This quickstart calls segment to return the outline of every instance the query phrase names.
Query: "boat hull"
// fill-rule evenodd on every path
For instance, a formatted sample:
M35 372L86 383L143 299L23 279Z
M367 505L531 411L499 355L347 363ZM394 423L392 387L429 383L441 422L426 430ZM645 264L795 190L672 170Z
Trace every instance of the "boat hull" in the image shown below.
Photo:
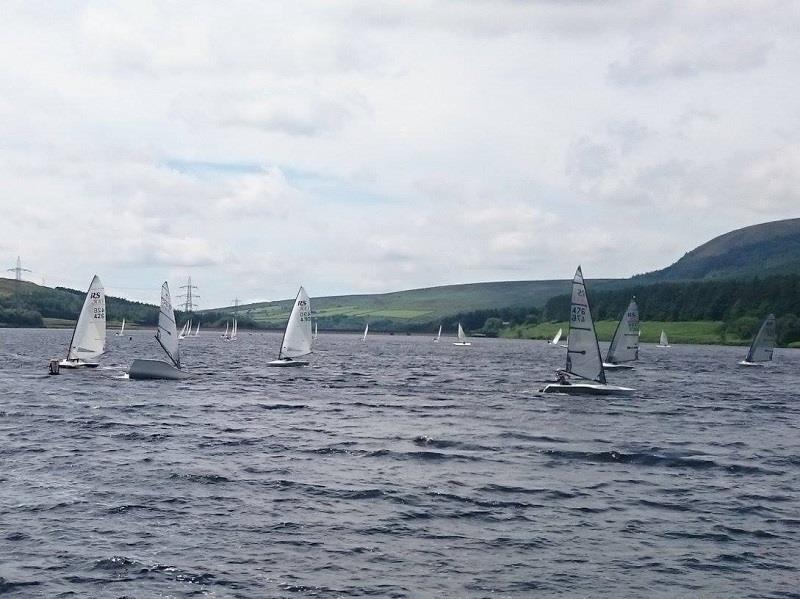
M153 360L137 359L132 362L128 370L128 375L130 379L143 380L158 380L162 379L171 380L178 380L188 378L188 374L163 361Z
M472 345L471 342L454 342L453 345L458 346L470 346Z
M563 384L553 383L545 386L541 391L544 393L559 393L573 395L630 395L635 391L634 389L620 386L589 383L583 383Z
M762 367L766 366L767 362L750 362L746 360L741 360L743 361L738 362L738 365L743 366L747 366Z
M277 360L274 360L267 363L267 366L272 367L300 367L309 365L309 361L295 360L290 360L281 359Z
M606 370L631 370L635 367L631 364L619 363L608 363L604 362L602 367Z
M89 362L85 362L81 360L62 360L58 363L60 368L74 369L85 368L97 368L99 365L99 363Z

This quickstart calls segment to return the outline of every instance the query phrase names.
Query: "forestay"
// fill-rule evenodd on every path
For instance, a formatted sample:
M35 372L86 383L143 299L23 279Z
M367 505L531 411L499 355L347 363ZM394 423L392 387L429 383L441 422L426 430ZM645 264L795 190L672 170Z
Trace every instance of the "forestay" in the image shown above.
M176 368L180 368L180 359L178 335L168 284L165 280L162 286L161 301L156 338Z
M311 353L312 339L310 298L302 286L298 293L287 325L278 358L297 358Z
M771 313L763 322L751 346L746 359L747 362L762 362L772 360L773 352L776 341L776 329L775 316Z
M615 364L638 360L639 340L639 316L638 307L634 299L630 303L618 324L608 352L606 362Z
M570 315L570 326L568 334L568 347L566 363L566 371L576 376L606 384L606 379L589 305L581 269L579 265L573 280Z
M95 275L87 292L84 303L71 340L67 359L72 360L96 358L104 352L106 340L106 317L104 289L99 277Z

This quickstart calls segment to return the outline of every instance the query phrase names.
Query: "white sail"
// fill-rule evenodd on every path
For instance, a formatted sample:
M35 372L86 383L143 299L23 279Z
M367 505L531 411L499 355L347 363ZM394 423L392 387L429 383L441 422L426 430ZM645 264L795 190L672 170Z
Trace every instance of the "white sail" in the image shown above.
M441 337L442 329L442 325L439 326L441 327L439 327L436 339L436 341L439 341Z
M458 338L459 342L464 342L466 338L466 336L461 324L460 322L458 325Z
M746 358L746 362L760 362L771 361L776 340L776 329L775 316L771 313L763 322L757 334L752 343Z
M318 338L318 323L316 320L314 323L314 327L313 340L317 340Z
M369 323L367 323L363 334L362 341L366 341L369 329Z
M235 339L237 338L238 330L238 319L234 317L232 325L231 333L229 338L231 339Z
M225 332L223 335L224 338L228 338L229 327L229 323L230 322L226 321L226 327Z
M310 299L304 288L300 287L287 324L278 358L297 358L311 353L312 349L311 312Z
M562 335L563 331L560 327L559 329L550 343L554 345L558 343Z
M565 371L576 376L606 384L605 372L603 368L601 356L584 283L581 267L579 266L573 278L570 317L570 326L568 336L568 347Z
M168 283L165 281L162 286L161 297L161 303L158 321L158 328L156 334L156 338L165 352L176 367L180 369L180 358L178 336L174 313L172 306Z
M198 321L197 327L194 335L195 337L199 335L200 326L200 322Z
M639 340L639 317L638 306L633 298L620 320L616 329L609 348L606 360L607 363L616 364L638 360Z
M660 336L660 340L659 345L663 346L667 346L669 344L667 335L663 329Z
M122 323L119 333L117 334L120 335L120 336L124 334L125 322L126 322L124 317Z
M84 303L73 333L68 352L67 360L92 359L97 357L104 352L106 339L106 318L104 289L99 277L95 275L86 294Z

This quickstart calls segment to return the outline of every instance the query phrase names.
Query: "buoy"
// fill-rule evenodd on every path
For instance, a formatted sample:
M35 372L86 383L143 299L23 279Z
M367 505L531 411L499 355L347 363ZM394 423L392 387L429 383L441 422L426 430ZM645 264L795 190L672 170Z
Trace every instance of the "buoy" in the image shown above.
M49 374L52 375L58 375L60 372L59 360L57 359L51 359L49 362Z

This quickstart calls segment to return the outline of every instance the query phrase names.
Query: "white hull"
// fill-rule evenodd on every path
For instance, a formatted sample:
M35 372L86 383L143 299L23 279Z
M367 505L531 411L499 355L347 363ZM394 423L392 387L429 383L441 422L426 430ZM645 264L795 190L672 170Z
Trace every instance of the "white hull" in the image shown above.
M563 384L553 383L545 386L541 391L544 393L559 393L573 395L631 395L635 390L631 388L597 383L583 383Z
M738 362L738 365L743 366L749 366L762 367L766 366L767 362L750 362L746 360L745 360Z
M606 370L621 370L626 369L630 370L634 368L634 366L630 364L620 363L621 364L613 363L609 363L603 362L603 368Z
M267 366L272 367L295 367L308 366L310 362L306 361L287 359L277 359L279 360L274 360L267 363Z
M97 368L99 365L99 363L91 362L85 362L79 359L77 360L65 360L67 359L59 361L59 367L62 368L74 369L83 368Z
M471 342L454 342L453 345L458 346L470 346L472 345Z
M160 379L177 380L188 378L188 373L182 371L163 361L142 359L136 359L131 364L128 370L129 379L148 380L156 380Z
M655 346L659 348L669 348L672 346L670 345L661 345L659 344Z

